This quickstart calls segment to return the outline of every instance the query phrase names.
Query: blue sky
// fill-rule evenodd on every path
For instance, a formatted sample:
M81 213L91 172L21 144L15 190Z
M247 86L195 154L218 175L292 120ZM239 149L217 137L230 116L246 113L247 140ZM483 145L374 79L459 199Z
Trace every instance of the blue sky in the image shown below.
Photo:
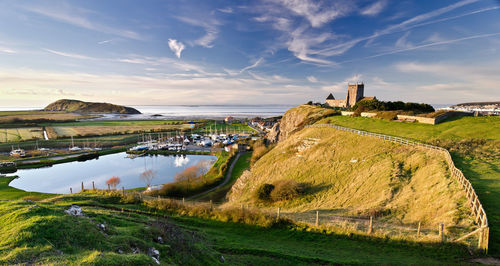
M357 0L333 1L297 0L213 1L130 1L126 0L90 1L16 1L2 0L0 6L0 106L43 106L62 97L93 101L103 101L129 105L148 104L297 104L310 100L321 101L332 91L337 98L345 97L347 82L365 81L365 94L384 100L399 100L443 104L473 101L500 100L500 2L491 0L445 0L433 1L377 0L373 1Z

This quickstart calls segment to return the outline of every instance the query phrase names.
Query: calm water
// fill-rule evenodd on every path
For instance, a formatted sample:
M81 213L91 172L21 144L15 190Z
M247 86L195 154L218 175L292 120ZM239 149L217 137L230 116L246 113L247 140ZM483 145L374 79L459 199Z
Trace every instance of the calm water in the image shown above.
M144 187L145 183L140 178L141 173L147 170L151 170L156 174L156 178L154 178L152 184L157 185L173 182L175 174L201 161L215 161L216 157L209 155L161 156L163 155L138 157L133 159L127 158L125 153L119 153L110 155L102 156L97 159L81 162L74 162L59 164L45 168L19 170L12 175L18 175L19 177L11 182L9 186L32 192L63 193L69 193L69 188L72 187L74 192L80 191L82 180L86 188L91 188L93 180L97 188L107 188L106 181L113 176L120 176L121 182L118 187L133 188Z

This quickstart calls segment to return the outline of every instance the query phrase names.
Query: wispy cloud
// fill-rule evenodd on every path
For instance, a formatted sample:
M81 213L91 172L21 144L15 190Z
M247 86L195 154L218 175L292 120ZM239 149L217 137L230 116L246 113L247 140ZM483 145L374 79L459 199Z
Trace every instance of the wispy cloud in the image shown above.
M28 11L34 13L62 22L82 28L115 35L131 39L140 40L144 39L141 35L133 31L109 26L97 23L95 19L91 19L86 16L90 11L84 9L78 8L73 7L67 4L61 5L50 5L24 6L23 8Z
M0 53L15 54L18 52L10 48L6 47L0 46Z
M496 8L488 8L466 13L461 15L429 21L428 20L459 8L480 1L478 0L463 0L451 5L450 5L434 10L418 15L397 24L391 25L381 30L376 31L369 36L353 39L346 42L342 42L319 51L321 53L327 53L331 51L336 51L338 55L347 51L359 43L365 41L369 44L375 39L386 35L407 31L411 29L441 22L488 11L495 9Z
M227 8L222 8L216 9L220 12L225 13L233 13L234 11L231 7L225 7Z
M113 40L111 39L107 40L104 40L97 43L100 44L100 45L113 42Z
M411 74L419 73L419 75L428 75L433 77L437 77L442 80L446 80L449 82L424 82L428 84L417 86L419 90L438 92L437 97L441 97L445 95L452 98L456 101L461 101L480 100L492 95L496 95L498 84L500 84L500 71L496 68L489 66L478 67L476 66L460 65L445 63L431 63L409 62L396 63L395 67L399 72ZM450 94L450 92L456 92L456 94ZM431 78L422 80L433 80Z
M44 49L46 48L42 49L50 53L65 57L73 58L77 59L92 60L97 59L95 58L84 55L73 53L71 53L59 51L48 49Z
M343 81L335 83L331 85L322 87L323 90L329 92L336 92L345 93L347 86L348 83L353 83L361 81L362 75L360 74L355 74L353 75L348 77L343 80ZM337 96L336 98L341 98Z
M223 70L231 76L235 76L243 73L246 71L256 68L264 62L264 58L262 57L260 58L250 65L247 66L239 70L228 69L226 68Z
M360 13L363 15L370 16L375 16L379 14L383 11L387 4L387 0L380 0L367 7L363 9L362 9Z
M156 77L133 75L101 74L93 74L78 72L67 73L28 69L0 69L0 75L3 81L0 85L0 93L7 96L0 98L0 105L5 106L14 100L40 104L44 101L48 103L61 97L61 88L64 94L74 94L85 100L111 101L120 104L149 104L153 103L164 104L204 104L208 102L218 104L230 102L237 103L273 103L275 99L286 97L291 103L300 103L312 93L312 88L305 86L295 86L287 83L288 79L277 75L268 76L258 75L254 78L208 77L193 78L189 77ZM88 96L80 95L83 90ZM155 95L156 100L152 100L151 95ZM28 93L20 95L24 90Z
M307 80L312 83L317 83L318 81L316 77L312 76L307 76Z
M200 20L188 17L177 17L177 19L185 23L189 24L193 26L202 27L205 31L205 35L198 39L193 42L194 44L202 46L208 48L213 48L213 43L216 39L219 33L218 27L221 23L215 19L212 18L204 20Z
M168 44L171 51L175 53L175 55L179 58L181 57L181 53L185 48L184 44L183 43L178 41L174 39L168 39Z
M494 33L482 34L469 36L455 39L439 41L420 45L412 45L408 47L404 48L397 49L369 56L340 62L339 64L354 62L389 55L405 52L421 49L425 48L438 46L455 43L469 40L485 38L500 36L500 32L496 32Z
M290 10L296 15L304 17L308 20L312 27L320 27L329 22L337 18L345 15L352 10L353 5L346 1L332 1L326 2L307 0L273 0L273 2L279 3L285 7Z

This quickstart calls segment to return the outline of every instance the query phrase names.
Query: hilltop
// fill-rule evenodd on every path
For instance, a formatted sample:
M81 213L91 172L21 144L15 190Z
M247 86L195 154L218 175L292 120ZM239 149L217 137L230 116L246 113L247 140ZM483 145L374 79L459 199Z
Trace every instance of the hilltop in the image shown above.
M302 212L316 210L325 210L334 211L340 215L364 216L373 214L388 222L407 224L422 223L433 226L441 222L450 225L470 225L472 221L468 218L465 195L456 181L451 178L443 154L439 152L403 145L328 128L305 128L288 137L262 157L236 182L229 196L229 204L237 206L242 203L273 209L279 206L286 212ZM304 188L300 194L290 198L264 202L255 198L256 191L266 183L277 187L290 179Z
M44 108L44 111L60 111L73 112L96 113L107 113L130 114L140 114L140 112L134 108L107 103L87 102L76 100L66 99L62 99L48 105L48 106Z

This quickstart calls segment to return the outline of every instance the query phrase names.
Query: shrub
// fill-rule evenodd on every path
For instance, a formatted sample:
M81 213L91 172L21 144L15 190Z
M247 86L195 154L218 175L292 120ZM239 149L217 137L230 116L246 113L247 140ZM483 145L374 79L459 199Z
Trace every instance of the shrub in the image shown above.
M266 146L261 140L260 142L256 142L253 146L253 151L252 156L250 161L251 165L252 165L268 152L271 148Z
M271 200L276 201L291 200L301 195L303 191L303 186L295 181L290 179L288 180L280 180L274 183L274 189L271 191L270 196Z
M398 111L384 111L380 112L377 112L377 115L374 117L389 121L397 119Z
M120 184L121 181L119 177L115 176L112 177L106 181L106 184L112 186L110 187L116 188L117 185Z
M270 196L275 187L274 185L270 184L262 184L256 191L256 198L259 200L265 201L269 201L271 198Z

